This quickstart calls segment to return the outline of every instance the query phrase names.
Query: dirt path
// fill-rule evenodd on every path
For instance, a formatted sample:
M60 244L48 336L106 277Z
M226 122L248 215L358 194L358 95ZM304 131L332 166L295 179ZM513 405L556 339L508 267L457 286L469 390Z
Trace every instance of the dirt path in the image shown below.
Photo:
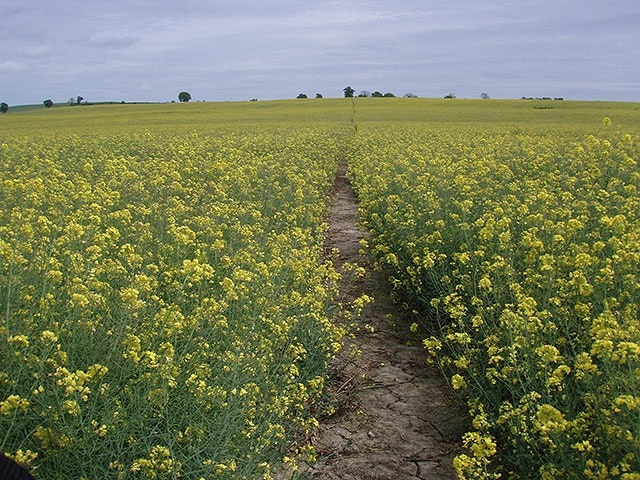
M335 259L338 270L345 262L363 265L368 273L364 278L356 279L345 273L341 288L341 298L346 304L364 293L374 298L373 304L365 307L353 337L348 340L342 355L336 362L340 369L328 386L331 404L336 406L336 413L323 420L311 440L318 454L318 462L309 468L308 478L325 480L379 480L383 479L430 480L455 479L456 475L450 465L467 425L466 409L455 398L439 370L426 364L426 356L417 336L410 334L408 320L402 318L401 308L392 302L388 283L382 273L373 270L370 258L359 255L359 241L368 234L356 226L357 201L345 175L346 163L342 162L334 190L334 203L330 217L327 248L340 250ZM362 353L358 357L349 356L353 345Z

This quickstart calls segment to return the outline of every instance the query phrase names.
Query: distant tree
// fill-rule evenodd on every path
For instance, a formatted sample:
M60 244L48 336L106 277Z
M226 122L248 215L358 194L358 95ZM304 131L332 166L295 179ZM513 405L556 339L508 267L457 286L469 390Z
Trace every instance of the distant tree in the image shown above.
M444 96L444 98L449 99L454 99L457 97L452 93L447 94L449 95Z
M43 101L44 106L47 108L51 108L53 105L54 104L52 100L51 99L47 99Z
M395 97L395 95L393 93L389 92L388 92L384 94L384 97Z
M383 94L382 93L378 91L374 91L371 95L373 97L383 97Z
M0 112L5 113L8 111L9 107L8 103L2 102L0 104Z
M179 101L184 103L189 102L192 98L190 94L191 93L185 92L187 91L183 91L179 93L178 96Z
M364 98L372 96L370 95L372 94L368 91L364 90L363 91L362 90L358 96L358 97L362 97Z
M81 96L77 96L77 97L76 101L79 106L84 100L84 97Z
M300 99L304 99L308 98L306 94L302 93L301 93L295 98Z
M405 98L417 98L417 95L414 94L410 92L403 94L404 99Z
M324 98L322 97L324 96L320 93L316 93L316 94L315 98L318 99Z
M490 98L488 94L484 92L482 94L481 92L480 98L483 99L488 99Z
M69 105L71 106L75 105L76 99L74 97L70 97L70 99L68 101Z
M346 98L353 98L355 93L355 90L350 86L348 86L343 89L345 99Z

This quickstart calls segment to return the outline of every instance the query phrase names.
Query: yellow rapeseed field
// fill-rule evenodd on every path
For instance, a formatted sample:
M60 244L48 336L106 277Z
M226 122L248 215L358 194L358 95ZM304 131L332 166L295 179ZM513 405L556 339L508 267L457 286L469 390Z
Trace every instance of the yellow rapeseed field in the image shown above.
M579 135L554 127L480 129L479 125L451 129L399 124L361 128L349 152L350 174L360 199L364 222L372 233L372 249L408 308L415 310L414 331L422 327L431 361L438 362L468 402L474 429L464 436L465 451L453 463L461 478L613 478L640 479L640 138L638 128L618 129L607 116Z
M317 424L309 409L323 392L326 365L338 349L343 332L326 315L339 276L322 252L330 192L340 156L347 156L350 177L361 203L361 221L372 233L370 248L414 318L405 327L424 333L425 356L441 365L454 391L467 399L473 425L454 464L461 478L640 478L640 114L637 104L399 99L325 99L304 101L90 106L14 111L0 117L0 449L40 478L113 479L212 478L269 479L281 463L295 463L295 456L312 457L310 449L291 450L296 437Z
M234 128L175 125L175 129L101 124L99 135L89 136L90 127L79 125L77 133L61 127L51 118L46 132L0 136L0 448L28 468L38 478L147 478L271 478L273 466L281 461L294 436L315 425L308 408L322 391L327 360L336 352L341 331L327 320L326 308L332 297L337 274L321 254L329 194L344 141L339 128L258 125ZM68 110L76 119L99 122L91 111ZM116 121L127 124L127 114Z

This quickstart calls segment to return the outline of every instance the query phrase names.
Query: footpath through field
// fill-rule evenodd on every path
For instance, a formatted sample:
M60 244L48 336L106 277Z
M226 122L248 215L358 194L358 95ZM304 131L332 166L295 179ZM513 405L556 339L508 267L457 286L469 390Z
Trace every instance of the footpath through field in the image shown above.
M468 423L466 409L455 397L437 367L426 364L426 356L417 336L412 336L399 307L392 302L389 285L384 275L372 269L372 259L359 254L361 240L368 234L356 225L358 207L356 198L346 177L346 162L342 160L336 182L327 238L327 249L340 251L333 257L340 272L343 265L357 263L368 271L363 278L344 273L339 295L344 305L364 294L374 298L374 302L364 308L353 337L349 337L337 362L338 373L328 386L331 404L336 405L336 412L321 423L311 440L318 455L318 462L309 468L309 478L327 480L378 480L382 479L431 480L456 479L451 463ZM362 352L357 356L350 355L354 348Z

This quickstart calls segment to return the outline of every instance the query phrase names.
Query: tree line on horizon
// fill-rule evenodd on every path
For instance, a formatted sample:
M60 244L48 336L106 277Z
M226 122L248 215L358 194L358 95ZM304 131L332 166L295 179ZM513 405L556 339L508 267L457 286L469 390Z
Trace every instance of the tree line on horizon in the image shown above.
M394 98L397 96L390 92L383 93L379 91L371 92L367 90L363 90L356 96L359 97L390 98ZM355 97L355 90L350 86L348 86L343 89L343 93L345 98L351 98ZM309 98L306 93L301 93L295 98L300 99L305 99ZM412 93L407 93L403 96L406 98L417 98L417 96ZM321 93L316 93L315 98L318 99L324 98Z
M365 98L369 97L376 98L394 98L397 96L391 92L383 93L379 91L371 92L367 90L362 90L357 96L355 89L349 85L343 88L344 98L355 98L353 97ZM71 106L78 105L90 105L83 96L78 95L77 97L72 97L68 100L67 104ZM178 95L178 102L185 103L192 101L192 97L190 93L186 91L181 91ZM530 97L522 96L522 100L565 100L561 97ZM0 113L6 113L9 109L9 105L5 102L0 102ZM47 108L53 107L54 103L49 97L43 101L43 105ZM418 96L410 92L403 94L403 98L418 98ZM455 99L456 97L452 92L442 97L446 99ZM300 99L305 99L309 98L305 93L301 93L295 98ZM483 91L479 97L483 99L490 99L489 95ZM315 98L321 99L325 97L320 93L316 93ZM252 98L251 101L257 101L257 98ZM99 102L102 103L118 103L116 102ZM125 104L124 100L120 103Z

